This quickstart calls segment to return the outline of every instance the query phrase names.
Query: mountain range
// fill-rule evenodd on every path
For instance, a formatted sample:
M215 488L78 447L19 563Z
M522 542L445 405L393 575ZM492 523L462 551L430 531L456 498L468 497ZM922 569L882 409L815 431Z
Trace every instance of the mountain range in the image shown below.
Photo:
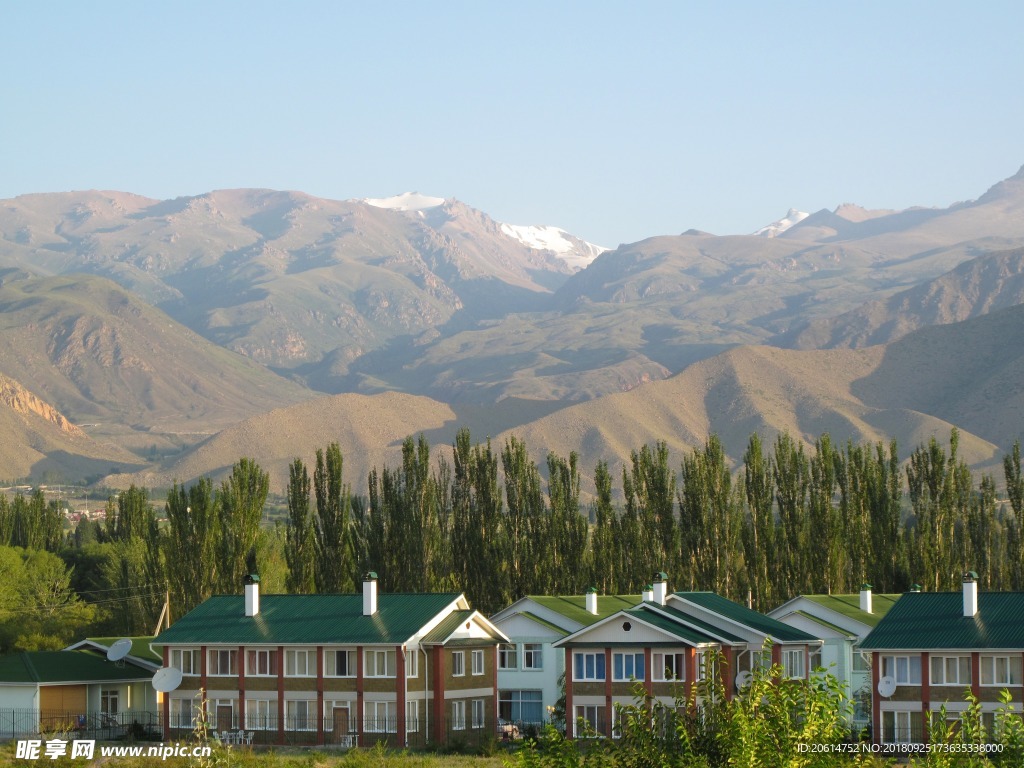
M1019 435L1020 363L1015 342L1024 322L1024 169L976 198L944 208L878 211L847 204L805 215L797 211L753 235L717 236L693 230L603 249L555 227L506 225L459 201L411 193L393 198L337 201L272 190L227 190L163 202L116 191L28 195L0 202L0 392L3 476L156 485L222 472L241 455L252 455L272 472L272 488L281 492L288 462L334 440L341 442L349 481L359 488L370 468L393 460L405 435L423 432L438 446L450 444L459 425L480 439L522 435L540 462L548 450L579 452L585 471L602 458L616 467L642 444L664 439L677 454L718 433L736 459L751 432L788 432L809 442L826 430L837 440L897 439L905 448L957 426L971 462L990 467Z

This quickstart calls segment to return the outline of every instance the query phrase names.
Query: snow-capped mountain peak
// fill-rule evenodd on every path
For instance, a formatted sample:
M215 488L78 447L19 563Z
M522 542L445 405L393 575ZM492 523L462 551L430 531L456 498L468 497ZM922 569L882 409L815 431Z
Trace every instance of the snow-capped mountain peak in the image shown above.
M375 207L399 211L419 211L441 206L446 202L444 198L433 197L414 192L409 192L386 198L366 198L361 201Z
M535 250L550 251L575 269L583 269L599 255L608 249L585 241L557 227L549 226L513 225L503 223L499 225L504 234Z
M755 236L770 237L775 237L782 233L809 216L809 213L790 208L785 217L776 221L757 230L753 233Z

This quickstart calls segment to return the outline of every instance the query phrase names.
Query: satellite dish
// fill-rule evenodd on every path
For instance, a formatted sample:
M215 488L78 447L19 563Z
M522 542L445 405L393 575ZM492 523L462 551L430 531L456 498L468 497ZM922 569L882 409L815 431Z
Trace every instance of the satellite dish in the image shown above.
M176 690L181 684L183 675L181 670L173 667L161 667L155 674L152 680L152 686L156 691L166 693Z
M748 687L752 679L752 675L750 671L745 670L740 672L736 675L735 682L737 690L742 690Z
M879 695L886 698L892 696L896 689L896 682L894 678L890 676L885 676L879 679L877 688Z
M122 638L113 643L109 648L107 652L107 660L114 662L122 660L130 651L132 647L132 641L127 638Z

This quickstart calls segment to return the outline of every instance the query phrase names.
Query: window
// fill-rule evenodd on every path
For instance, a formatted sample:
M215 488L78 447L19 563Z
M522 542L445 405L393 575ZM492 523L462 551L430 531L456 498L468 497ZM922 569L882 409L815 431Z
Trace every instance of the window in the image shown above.
M393 701L369 701L364 703L364 712L365 716L364 731L378 733L397 733L397 703Z
M970 657L956 657L930 656L930 682L934 685L969 685L971 681L971 668Z
M169 703L170 727L175 728L193 728L195 725L195 716L192 699L188 698L170 698Z
M374 649L364 651L364 677L394 677L396 665L395 654L395 650L378 650Z
M917 743L922 741L923 735L923 714L919 711L882 711L882 743Z
M613 653L613 680L618 681L641 680L645 680L644 655L642 652L636 653L631 652L627 653Z
M685 681L686 653L653 653L652 658L652 676L654 681Z
M921 660L919 655L912 656L882 656L882 676L891 676L898 684L907 685L921 685Z
M697 680L702 681L713 678L716 666L716 651L700 651L696 653L697 665Z
M418 663L419 655L417 651L408 651L405 656L406 666L406 678L414 678L418 677Z
M475 729L483 728L485 720L485 701L482 699L475 699L471 701L472 713L471 727Z
M466 726L465 713L465 701L452 701L452 722L451 726L452 730L464 730Z
M222 650L210 649L208 659L208 675L213 676L228 676L237 675L237 650Z
M501 645L498 650L498 663L499 669L508 669L512 670L517 669L518 664L517 657L517 649L515 645Z
M601 681L605 680L605 654L602 652L574 652L573 656L574 662L574 672L573 679L576 681Z
M329 650L324 652L324 675L327 677L356 677L356 651L352 650Z
M238 699L216 699L212 698L207 700L208 722L214 727L222 730L234 728L238 727Z
M101 689L100 701L101 705L100 709L102 714L107 716L114 717L119 713L119 693L118 689Z
M464 651L456 651L452 653L452 672L453 676L465 676L464 661Z
M980 679L981 685L997 685L1001 686L1014 685L1020 685L1022 680L1022 661L1021 656L980 656Z
M472 675L480 675L484 674L484 650L473 650L471 653Z
M276 730L276 701L261 699L251 699L247 697L245 701L245 730Z
M170 665L173 667L182 671L183 675L197 675L201 674L200 663L200 649L175 649L170 652Z
M290 649L285 651L285 676L290 677L312 677L316 675L316 659L314 651L306 650L292 650Z
M506 721L540 724L544 721L541 690L500 690L499 695L499 718Z
M804 663L805 654L803 649L783 649L781 654L782 658L782 664L785 676L789 678L805 678Z
M406 702L406 733L419 732L419 700L410 700Z
M578 705L574 707L575 713L576 735L580 737L584 737L588 735L599 735L604 733L604 707L599 705Z
M324 700L324 730L333 732L337 728L340 734L345 735L350 733L355 726L351 719L351 702L347 700Z
M535 670L539 670L543 669L543 649L541 644L533 643L524 644L524 669Z
M852 668L854 672L870 672L871 668L871 658L863 653L854 651L853 656L853 663Z
M285 701L285 715L286 719L285 726L286 730L292 730L299 731L316 729L316 700L311 700Z
M247 650L246 655L246 675L253 676L276 676L278 673L278 652L275 650Z

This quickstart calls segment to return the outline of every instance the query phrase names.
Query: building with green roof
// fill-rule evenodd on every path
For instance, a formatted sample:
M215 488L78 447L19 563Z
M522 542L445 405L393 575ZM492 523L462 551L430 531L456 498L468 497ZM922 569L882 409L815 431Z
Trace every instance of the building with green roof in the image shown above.
M590 611L592 622L552 642L553 651L563 656L563 666L567 671L565 685L568 735L576 735L578 723L582 720L598 733L614 736L616 705L633 703L635 682L642 682L649 696L670 705L678 695L689 697L693 684L709 674L720 674L728 697L743 683L742 675L762 663L765 643L772 643L771 656L793 676L806 677L809 671L808 656L821 642L816 635L790 626L711 592L669 592L666 573L658 573L639 601L606 614ZM714 672L710 654L720 654L724 664ZM600 599L593 594L587 608L596 608Z
M873 593L871 585L865 583L859 593L823 595L802 595L792 599L769 612L769 616L795 628L817 635L824 641L819 655L811 660L812 667L824 667L845 686L854 706L851 715L851 727L861 730L870 723L871 703L871 675L870 656L858 650L857 646L889 611L902 595Z
M564 653L553 650L553 643L620 610L632 608L642 601L641 595L599 595L595 590L583 595L564 595L558 596L530 595L522 598L490 618L511 640L500 647L498 672L499 692L499 714L505 734L539 727L550 719L550 714L561 695L559 680L564 671Z
M114 661L107 660L106 653L92 650L21 652L0 656L0 736L10 738L64 730L87 732L94 735L101 730L107 737L122 734L134 721L145 727L155 724L157 708L156 693L150 684L154 666L141 664L127 658Z
M378 594L376 574L368 573L358 594L260 595L258 577L247 578L244 594L212 596L159 634L151 643L166 665L181 672L181 682L163 701L166 741L192 729L196 706L204 707L209 721L225 738L258 743L352 746L385 742L392 746L444 744L453 739L480 744L495 735L497 726L496 679L497 645L509 639L459 594Z
M977 573L965 573L961 592L910 592L902 595L858 646L872 656L872 721L874 740L881 743L928 742L928 718L944 708L949 719L957 719L967 708L964 691L968 688L981 704L983 722L991 730L1002 691L1007 690L1018 713L1024 705L1024 592L978 592Z

